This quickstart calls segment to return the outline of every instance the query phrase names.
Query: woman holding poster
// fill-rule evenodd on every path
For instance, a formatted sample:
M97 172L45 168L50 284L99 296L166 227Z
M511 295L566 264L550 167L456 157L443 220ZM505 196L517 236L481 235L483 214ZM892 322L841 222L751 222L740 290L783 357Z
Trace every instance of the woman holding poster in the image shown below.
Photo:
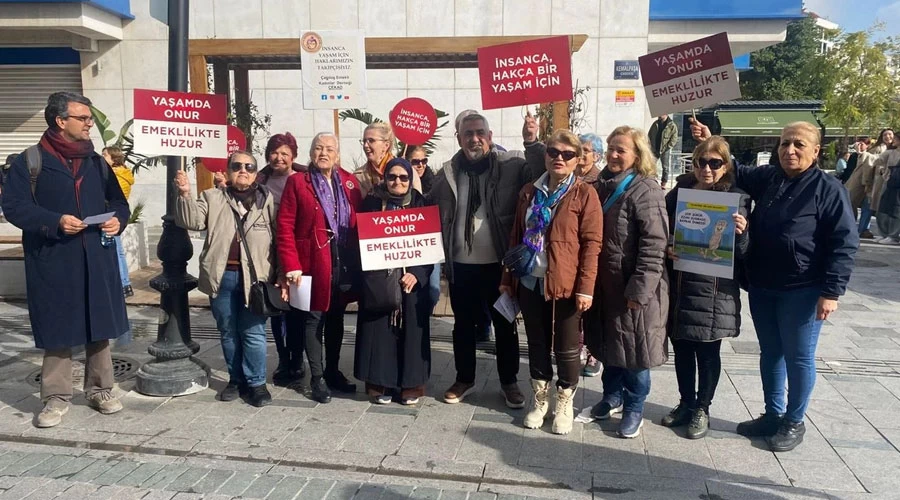
M589 349L603 364L603 398L591 410L592 416L601 420L610 418L613 414L624 412L618 431L619 437L632 438L639 436L643 421L643 404L650 391L650 369L663 364L667 360L666 327L668 311L668 278L665 268L668 222L663 191L655 180L655 162L646 133L623 125L615 129L607 139L607 163L596 184L603 210L603 247L600 254L596 296L597 304L585 319L585 341Z
M389 404L396 395L402 405L415 405L425 393L425 385L430 375L430 318L432 306L427 282L434 266L426 265L405 268L364 272L355 349L354 377L365 382L367 394L374 404ZM425 205L425 198L411 187L415 174L410 163L405 158L394 158L385 165L385 180L375 186L360 208L360 212L379 212L421 207Z
M804 417L816 381L815 351L822 324L838 307L838 299L846 291L859 242L858 232L847 191L837 179L817 167L817 159L822 145L819 128L806 122L795 122L783 128L777 153L779 166L738 167L735 184L750 195L755 204L750 220L751 249L747 259L750 309L760 347L760 369L765 402L765 413L759 417L739 424L736 433L750 437L766 437L770 450L778 452L790 451L802 442L805 432ZM692 133L697 140L710 140L709 128L692 120Z
M339 142L334 134L322 132L314 136L310 149L310 163L307 172L291 175L287 180L278 214L277 237L277 255L288 281L295 286L309 286L311 292L310 310L302 312L298 327L302 333L311 375L311 398L321 403L331 402L330 388L341 392L355 392L355 384L350 384L339 369L340 354L343 337L343 319L347 296L356 278L359 254L356 230L356 212L361 201L357 180L337 164L340 155Z
M550 410L550 396L553 373L551 354L555 355L557 366L556 401L552 432L556 434L569 434L573 425L573 402L581 370L580 355L580 335L581 315L592 306L601 243L603 222L596 190L576 177L575 170L583 153L579 138L567 130L558 130L548 139L545 154L546 172L532 184L527 184L520 190L509 246L515 252L517 247L530 249L531 261L530 268L505 268L499 291L517 299L523 315L528 343L531 384L535 394L530 409L524 419L524 427L531 429L541 428Z
M719 192L739 193L741 197L738 213L731 214L734 224L734 278L730 279L670 269L670 280L672 284L669 329L675 356L675 367L681 401L660 423L667 428L688 425L687 434L688 439L699 439L707 434L709 422L709 409L719 380L721 369L720 349L722 339L739 336L741 323L741 309L739 277L743 275L742 262L749 246L749 239L746 231L751 202L748 195L734 186L734 172L729 145L723 138L716 136L699 144L693 151L693 172L679 176L675 187L666 195L666 204L670 220L670 231L674 232L680 189L708 190ZM670 260L678 261L674 248L670 246L668 252Z

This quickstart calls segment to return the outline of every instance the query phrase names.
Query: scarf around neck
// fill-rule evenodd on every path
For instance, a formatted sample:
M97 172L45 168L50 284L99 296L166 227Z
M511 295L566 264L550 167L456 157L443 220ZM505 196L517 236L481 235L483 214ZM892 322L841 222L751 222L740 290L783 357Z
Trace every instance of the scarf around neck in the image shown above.
M382 183L375 186L373 190L373 194L383 201L386 210L397 210L407 208L412 201L412 190L410 182L410 187L404 195L397 196L389 192L385 184Z
M325 214L325 218L339 245L346 243L350 225L350 208L348 199L341 183L340 176L336 169L341 167L335 166L332 171L330 183L319 169L311 166L309 170L314 191Z
M468 176L468 192L465 228L465 243L469 254L471 254L474 240L474 223L475 215L482 203L482 196L481 178L484 173L487 172L490 166L490 151L481 158L475 162L470 162L464 152L460 151L458 164L462 173Z
M526 220L526 229L523 239L523 243L536 252L542 252L544 247L544 238L549 227L553 209L560 201L574 183L574 173L570 174L564 181L555 188L553 192L549 192L549 174L545 173L538 182L542 187L536 188L530 212Z
M94 147L93 142L89 140L72 142L65 139L57 129L48 128L44 133L40 141L41 146L60 160L71 172L73 176L77 174L84 159L94 152Z

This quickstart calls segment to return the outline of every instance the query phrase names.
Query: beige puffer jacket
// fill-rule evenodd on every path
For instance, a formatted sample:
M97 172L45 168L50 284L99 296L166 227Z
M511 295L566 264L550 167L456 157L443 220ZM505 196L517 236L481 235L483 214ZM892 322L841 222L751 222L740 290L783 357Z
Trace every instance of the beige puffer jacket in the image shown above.
M258 186L255 200L249 212L224 190L216 188L209 189L201 193L198 200L188 196L179 196L176 201L175 221L178 226L189 230L208 231L200 257L199 290L213 297L218 295L219 286L225 270L231 245L237 231L234 212L242 217L246 214L244 230L258 279L272 281L276 275L275 243L276 219L273 196L262 186ZM245 298L245 303L249 303L249 290L252 283L246 252L241 245L241 268Z

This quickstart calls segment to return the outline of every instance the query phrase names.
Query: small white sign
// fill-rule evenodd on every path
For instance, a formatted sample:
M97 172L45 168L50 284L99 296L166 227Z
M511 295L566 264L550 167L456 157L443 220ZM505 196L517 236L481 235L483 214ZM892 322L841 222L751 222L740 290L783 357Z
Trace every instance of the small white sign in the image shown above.
M301 73L303 92L303 109L367 108L367 101L365 36L362 30L347 30L345 31L306 31L301 33Z
M289 285L289 304L293 307L302 311L309 311L310 309L312 286L311 276L302 275L298 284L293 283Z
M496 301L493 306L510 323L514 323L516 318L520 311L520 309L517 301L509 295L505 293L501 293L500 297Z

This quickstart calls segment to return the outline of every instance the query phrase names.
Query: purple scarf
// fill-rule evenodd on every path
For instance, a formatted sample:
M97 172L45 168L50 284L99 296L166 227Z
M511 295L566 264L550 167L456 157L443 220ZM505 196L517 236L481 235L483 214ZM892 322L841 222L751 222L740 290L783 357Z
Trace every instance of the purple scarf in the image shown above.
M347 196L341 184L341 179L337 170L332 170L332 187L318 168L311 166L309 170L315 193L324 212L326 220L330 228L336 236L338 245L342 245L346 242L350 224L350 208Z

